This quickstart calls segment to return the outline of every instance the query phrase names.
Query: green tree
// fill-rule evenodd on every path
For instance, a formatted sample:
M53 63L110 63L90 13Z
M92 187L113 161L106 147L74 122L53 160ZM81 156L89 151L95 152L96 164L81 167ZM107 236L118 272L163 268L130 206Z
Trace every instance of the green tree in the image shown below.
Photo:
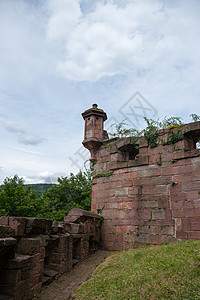
M49 213L53 219L57 220L61 220L68 213L71 208L77 207L88 210L90 210L91 204L92 175L90 170L86 172L80 172L76 175L71 173L69 177L58 178L58 184L52 187L43 193L42 197L42 202L48 205L49 210L46 215L47 218Z
M16 174L14 177L10 178L6 177L2 185L0 187L0 215L9 216L7 215L12 216L31 217L36 215L38 210L39 202L39 200L36 195L36 192L31 190L30 187L25 189L24 188L24 183L22 178L19 178Z
M92 170L91 168L85 172L80 172L76 175L71 173L69 177L59 178L57 184L53 186L43 193L41 197L37 197L37 192L30 187L32 186L25 186L22 178L20 178L16 175L10 178L6 178L0 188L0 216L9 216L32 217L38 217L47 218L55 220L62 220L64 216L68 214L69 210L75 207L83 208L90 211L91 203L92 175Z

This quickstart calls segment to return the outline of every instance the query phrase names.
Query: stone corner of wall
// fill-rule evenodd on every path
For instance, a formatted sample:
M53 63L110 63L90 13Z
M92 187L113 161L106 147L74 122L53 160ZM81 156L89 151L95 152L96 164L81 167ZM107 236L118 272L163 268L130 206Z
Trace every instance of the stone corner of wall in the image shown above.
M64 217L64 222L69 222L69 223L78 221L80 217L84 217L88 218L87 217L96 219L97 217L99 220L100 216L99 215L93 212L84 210L79 208L75 208L71 209L66 217Z

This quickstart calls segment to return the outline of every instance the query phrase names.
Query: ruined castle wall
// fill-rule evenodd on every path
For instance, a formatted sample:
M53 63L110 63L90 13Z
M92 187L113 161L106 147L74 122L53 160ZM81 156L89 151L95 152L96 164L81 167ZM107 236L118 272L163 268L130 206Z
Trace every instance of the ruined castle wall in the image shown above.
M99 248L100 238L100 217L96 214L79 209L72 209L62 222L58 222L54 225L52 220L33 218L7 217L0 217L0 299L11 299L20 300L32 299L34 295L40 293L42 286L48 284L63 273L68 271L77 263L83 260L92 252Z
M94 167L93 193L92 196L92 211L99 213L104 217L102 232L102 240L106 248L110 250L120 250L134 248L142 245L159 244L200 238L200 197L199 193L200 187L200 149L196 149L196 142L200 135L200 122L184 124L181 128L169 129L163 130L159 132L158 145L152 148L144 137L136 140L130 138L120 139L113 139L105 141L100 148L97 162ZM182 133L183 138L178 141L171 139L171 131Z

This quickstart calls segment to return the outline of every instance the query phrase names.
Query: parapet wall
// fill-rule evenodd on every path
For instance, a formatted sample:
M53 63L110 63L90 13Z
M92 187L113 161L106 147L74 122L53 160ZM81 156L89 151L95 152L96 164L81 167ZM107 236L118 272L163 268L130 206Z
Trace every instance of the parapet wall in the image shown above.
M131 138L117 139L117 138L104 141L99 149L98 158L94 167L93 193L92 196L92 211L100 213L104 218L102 230L102 240L105 247L109 250L122 250L150 244L159 244L190 239L200 239L200 197L199 193L200 187L200 149L196 149L196 143L200 137L200 122L196 122L183 125L179 128L175 128L160 130L158 134L157 141L158 145L152 148L144 137L137 139Z
M76 263L83 260L91 253L99 248L100 240L100 217L96 214L75 208L71 210L63 222L57 222L54 225L52 220L32 218L8 217L0 217L0 299L13 299L17 300L26 299L30 299L41 291L42 285L47 284L65 272L69 271Z

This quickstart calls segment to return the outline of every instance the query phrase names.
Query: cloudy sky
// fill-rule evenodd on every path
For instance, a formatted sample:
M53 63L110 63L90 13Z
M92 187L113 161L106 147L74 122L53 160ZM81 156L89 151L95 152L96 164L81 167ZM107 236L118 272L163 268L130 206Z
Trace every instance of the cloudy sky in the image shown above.
M0 158L0 183L7 176L19 175L25 178L26 183L45 182L53 182L57 176L67 175L71 172L77 173L88 156L82 145L84 123L80 114L95 102L109 115L105 125L108 131L112 123L119 122L126 118L130 125L138 128L142 126L143 116L156 119L167 116L181 116L185 122L190 121L189 115L193 112L200 115L200 0L0 0Z

